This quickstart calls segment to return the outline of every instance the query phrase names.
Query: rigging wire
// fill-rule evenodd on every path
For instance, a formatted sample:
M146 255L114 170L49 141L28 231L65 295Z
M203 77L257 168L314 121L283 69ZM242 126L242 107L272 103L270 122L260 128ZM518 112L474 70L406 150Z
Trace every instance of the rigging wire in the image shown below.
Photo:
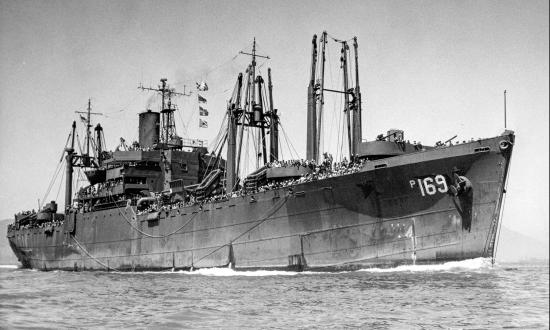
M353 37L346 40L339 39L327 33L327 36L333 40L335 42L339 43L352 41L353 39Z
M243 174L245 174L249 172L249 168L250 156L249 154L250 150L249 146L250 144L250 131L249 127L246 127L246 138L245 157L245 163L244 161L245 166L243 166Z
M203 179L207 177L214 169L215 168L210 168L211 163L214 158L215 164L219 169L220 163L217 159L221 157L221 152L223 149L223 147L227 138L227 130L225 130L224 137L218 141L218 143L215 148L210 155L208 163L206 169L209 171L204 175ZM217 157L212 157L212 155L214 155Z
M280 155L281 155L280 159L284 160L285 159L284 157L283 148L282 139L280 139L278 140Z
M59 195L63 181L63 180L65 176L65 171L62 171L62 174L60 179L59 182L58 190L56 196L55 200L58 200Z
M292 157L296 156L295 160L296 159L299 159L299 155L296 151L296 150L290 141L282 124L280 122L279 125L283 134L283 138L284 136L285 140L287 143L288 148L291 154L290 156ZM293 150L295 154L293 156L292 152Z
M243 47L233 56L229 59L214 67L205 72L188 79L178 81L173 84L175 86L180 86L185 84L188 83L190 84L195 82L204 78L205 79L213 72L218 70L228 64L234 61L241 55L240 51L248 51L248 47L249 49L252 45L252 42L249 42ZM258 49L258 43L256 43L257 47Z
M190 127L192 119L193 120L194 120L197 114L197 111L190 111L190 115L188 119L186 124L184 124L184 127ZM198 119L201 117L199 116L200 117L196 119Z
M183 137L189 138L188 131L188 129L183 120L183 117L180 111L175 111L178 115L178 117L180 120L182 127L182 134L185 136ZM179 110L179 109L180 108L176 109Z
M106 268L106 270L113 270L118 271L118 269L114 268L113 268L102 262L97 258L87 251L76 238L75 236L71 235L70 235L73 240L82 251L92 259L98 263L99 264Z
M78 133L76 134L77 140L77 144L79 148L80 153L83 154L84 154L82 150L82 149Z
M142 94L138 91L136 91L130 102L129 102L119 110L114 111L110 112L103 113L103 116L107 118L115 118L110 115L112 114L119 114L128 110L128 107L133 104L133 102Z
M258 155L259 151L257 149L258 147L256 138L256 134L255 130L251 132L253 145L254 148L253 149L255 153L255 160L257 163L258 159ZM258 166L257 166L258 168L260 167ZM250 130L249 131L250 133Z
M40 208L41 208L49 194L51 190L51 189L55 183L60 171L62 168L62 164L64 164L64 158L61 159L63 160L59 163L49 184L45 194L44 195L41 201Z
M191 84L197 81L198 80L205 79L213 72L232 62L237 59L240 54L239 52L236 54L228 60L224 62L204 73L200 75L196 75L195 77L184 80L177 81L172 85L176 86L181 86L187 84Z
M68 145L72 132L68 135L65 146L62 150L61 154L60 159L53 174L47 189L39 206L39 208L41 208L49 194L53 186L61 168L63 168L63 165L65 161L65 157L63 157L66 149Z
M140 229L133 224L131 220L137 223L137 215L132 207L125 207L130 209L132 213L132 220L128 219L126 216L126 212L122 212L120 207L118 205L117 201L115 201L111 193L109 191L109 199L113 202L119 213L126 221L130 226L132 228L138 232L150 238L166 238L173 235L177 233L193 220L194 220L199 213L198 212L192 215L188 221L181 226L175 230L165 235L152 235L145 232Z
M279 205L275 204L273 206L267 213L258 220L254 221L258 223L252 224L252 226L229 241L230 243L219 246L213 250L201 257L196 261L197 263L209 256L213 254L226 246L231 244L248 233L256 228L266 221L285 205L289 198L288 195L281 199Z

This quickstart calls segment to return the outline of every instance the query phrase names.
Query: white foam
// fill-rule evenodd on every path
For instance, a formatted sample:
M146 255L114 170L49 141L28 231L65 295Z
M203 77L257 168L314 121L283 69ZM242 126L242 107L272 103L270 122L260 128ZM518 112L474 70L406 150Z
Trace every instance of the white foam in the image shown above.
M20 267L17 265L0 265L0 268L11 269L16 269Z
M190 271L178 270L180 271L155 271L133 272L115 272L119 274L172 274L195 275L219 277L243 276L248 277L283 276L308 275L323 274L344 274L354 271L340 271L336 272L330 271L304 271L300 272L292 271L268 270L255 270L251 271L239 270L235 270L227 267L219 268L202 268ZM463 271L487 269L491 268L491 258L476 258L459 261L448 262L441 264L419 265L404 265L391 268L365 268L356 271L359 272L370 272L375 273L398 272L434 272L457 271Z
M448 262L441 264L419 265L405 265L399 266L392 268L370 268L357 270L363 272L372 272L376 273L389 272L438 272L453 271L476 270L483 269L491 267L491 258L476 258L474 259L470 259L459 261L454 261Z
M219 276L251 276L255 277L272 276L291 276L295 275L300 274L299 272L285 271L266 270L244 271L235 271L234 269L226 268L202 268L197 270L189 271L181 271L177 272L189 275Z

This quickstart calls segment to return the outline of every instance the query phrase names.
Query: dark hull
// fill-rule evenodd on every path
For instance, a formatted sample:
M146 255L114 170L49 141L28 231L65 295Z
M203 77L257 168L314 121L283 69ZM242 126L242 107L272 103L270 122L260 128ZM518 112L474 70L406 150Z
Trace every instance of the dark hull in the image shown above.
M513 134L475 142L368 162L361 172L298 184L294 186L208 204L137 216L132 209L119 208L76 215L74 219L66 219L63 226L46 235L43 229L14 230L8 233L9 243L24 267L40 269L97 270L153 270L232 266L238 269L253 268L303 269L326 268L348 268L409 263L427 263L492 256L503 193L512 146L502 151L498 143L513 140ZM471 191L455 197L446 190L453 182L453 170L456 166L471 183ZM433 184L420 188L424 179Z

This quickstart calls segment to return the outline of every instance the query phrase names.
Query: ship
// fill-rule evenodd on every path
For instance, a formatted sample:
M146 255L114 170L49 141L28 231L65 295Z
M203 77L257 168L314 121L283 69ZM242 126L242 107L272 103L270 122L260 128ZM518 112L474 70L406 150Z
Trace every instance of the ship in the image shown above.
M225 124L213 149L208 151L206 140L185 139L177 135L174 119L176 90L163 78L157 87L139 86L142 90L158 94L162 99L159 111L145 110L139 114L138 142L128 146L121 139L121 146L114 151L106 151L102 125L92 126L90 101L84 117L87 135L85 148L79 154L75 150L75 121L64 152L65 176L65 208L59 211L57 201L51 201L37 211L18 212L7 233L10 246L23 267L41 270L102 271L187 270L215 267L228 267L239 270L256 269L308 270L315 269L355 269L365 267L386 267L403 264L427 264L482 257L494 258L515 137L513 130L505 130L501 135L459 143L449 139L430 146L406 140L404 130L392 129L370 141L362 139L362 104L359 80L357 39L334 40L341 49L342 89L330 89L325 87L325 48L329 39L327 33L312 38L311 69L307 92L306 155L304 159L282 159L279 154L281 118L273 102L271 68L266 83L257 70L258 55L254 44L250 53L251 63L237 76L233 93L227 104ZM330 154L319 151L325 93L339 93L343 96L348 155L336 162ZM255 158L257 165L250 174L243 175L244 133L256 136ZM73 192L75 169L84 170L88 183ZM350 76L353 71L356 75L352 87Z

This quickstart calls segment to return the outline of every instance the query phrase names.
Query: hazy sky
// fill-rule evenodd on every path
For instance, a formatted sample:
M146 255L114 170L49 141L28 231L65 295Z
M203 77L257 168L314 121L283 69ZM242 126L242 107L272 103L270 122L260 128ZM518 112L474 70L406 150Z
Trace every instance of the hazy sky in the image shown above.
M268 65L273 71L275 107L279 109L284 129L300 155L305 156L306 93L309 73L312 35L327 30L329 34L342 39L358 36L364 116L363 137L370 139L390 128L405 129L406 138L432 144L458 134L460 140L498 135L503 132L503 90L508 89L508 125L517 135L504 218L505 226L548 242L549 77L549 1L190 1L0 1L0 188L0 218L9 218L18 210L36 208L37 199L43 197L58 161L77 110L84 110L89 96L94 110L104 113L100 120L105 130L108 147L113 150L120 136L133 141L137 136L137 114L156 101L150 94L136 90L137 84L156 85L163 76L180 91L203 79L211 86L208 94L209 128L198 130L196 96L176 100L183 112L175 117L180 134L184 134L182 126L188 124L187 135L214 140L238 72L243 71L248 61L245 56L236 56L240 50L250 51L253 36L257 39L260 52L272 58L259 69L265 76ZM336 44L328 46L333 60L327 74L327 85L337 88L340 81ZM327 132L336 132L335 124L341 114L338 98L327 101ZM56 185L49 199L55 198L58 190Z

